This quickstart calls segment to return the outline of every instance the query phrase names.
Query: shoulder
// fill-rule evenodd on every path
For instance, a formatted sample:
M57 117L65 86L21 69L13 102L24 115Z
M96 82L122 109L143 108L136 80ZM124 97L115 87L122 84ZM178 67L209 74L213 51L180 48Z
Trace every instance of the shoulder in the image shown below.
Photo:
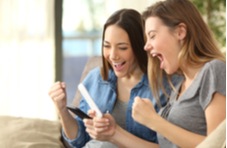
M203 69L206 70L211 69L209 70L216 71L223 71L224 70L225 72L226 68L226 63L223 61L215 59L216 60L213 60L209 62L208 62L205 64Z
M88 72L88 73L84 79L83 82L86 83L94 81L98 81L98 80L102 79L100 71L100 67L95 67L97 68L94 68Z
M199 89L200 91L200 103L202 104L203 108L207 108L206 107L210 102L212 100L213 96L214 93L217 92L225 96L226 94L226 66L225 62L218 60L213 60L211 61L206 63L203 67L201 71L196 80L197 80L195 83Z
M149 80L147 74L143 74L143 76L141 78L141 82L144 86L149 87Z
M100 67L96 67L92 69L91 69L89 73L88 74L89 76L96 75L100 75Z
M226 78L226 63L224 61L218 60L214 59L216 60L213 60L209 62L206 63L203 67L201 71L201 73L200 77L203 79L209 78L211 79L213 78L215 80L222 79L222 80Z
M93 69L88 73L83 81L83 83L100 83L98 84L102 83L100 84L105 83L105 84L108 83L115 83L116 79L117 79L116 76L112 70L109 70L108 79L107 81L103 80L101 73L101 68L99 67L97 67Z
M209 79L219 80L217 79L222 79L222 80L226 78L226 63L224 61L218 60L215 59L215 60L210 61L205 64L201 70L201 71L198 77L199 77L204 80L204 79L211 78Z

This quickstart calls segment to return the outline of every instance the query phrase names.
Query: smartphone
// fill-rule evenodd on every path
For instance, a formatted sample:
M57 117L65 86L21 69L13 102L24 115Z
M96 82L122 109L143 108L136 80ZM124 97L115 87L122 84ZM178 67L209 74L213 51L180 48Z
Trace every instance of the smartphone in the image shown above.
M91 119L93 119L85 113L83 111L76 107L75 108L67 106L67 108L75 114L82 119L86 118Z
M78 88L84 98L90 107L92 109L96 111L96 116L100 118L104 115L102 113L93 100L85 87L81 82L78 86Z

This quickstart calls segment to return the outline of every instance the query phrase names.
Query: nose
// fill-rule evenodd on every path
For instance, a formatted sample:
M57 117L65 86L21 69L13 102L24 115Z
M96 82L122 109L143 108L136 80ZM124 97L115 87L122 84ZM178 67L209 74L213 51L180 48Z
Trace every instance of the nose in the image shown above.
M144 47L145 52L146 51L150 51L151 49L151 44L148 42L147 41Z
M113 48L111 48L111 49L109 57L110 55L110 59L115 60L119 58L118 56L117 49Z

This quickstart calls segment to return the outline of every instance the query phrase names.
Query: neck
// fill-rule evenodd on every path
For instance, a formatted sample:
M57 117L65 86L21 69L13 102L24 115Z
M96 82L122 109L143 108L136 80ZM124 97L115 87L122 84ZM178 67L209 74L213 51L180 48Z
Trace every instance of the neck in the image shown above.
M130 73L126 76L119 78L119 76L117 82L118 84L119 85L125 86L131 88L135 86L141 79L143 75L143 72L138 68L136 69L134 69L134 71Z
M186 67L182 69L183 74L185 78L184 82L182 83L181 88L179 94L180 95L189 87L196 77L199 72L201 68L202 67L198 68L193 68L189 66L184 66Z
M183 71L183 75L184 75L186 81L193 81L195 79L201 68L202 67L197 68L193 68L188 66L189 67L185 67L182 71Z

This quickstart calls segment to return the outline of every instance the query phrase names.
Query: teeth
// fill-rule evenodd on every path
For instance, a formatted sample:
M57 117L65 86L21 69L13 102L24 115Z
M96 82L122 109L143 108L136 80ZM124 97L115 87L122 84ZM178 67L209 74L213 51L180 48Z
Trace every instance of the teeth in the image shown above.
M155 53L151 55L154 57L158 55Z
M117 67L117 66L121 66L123 64L121 63L113 63L113 65Z

